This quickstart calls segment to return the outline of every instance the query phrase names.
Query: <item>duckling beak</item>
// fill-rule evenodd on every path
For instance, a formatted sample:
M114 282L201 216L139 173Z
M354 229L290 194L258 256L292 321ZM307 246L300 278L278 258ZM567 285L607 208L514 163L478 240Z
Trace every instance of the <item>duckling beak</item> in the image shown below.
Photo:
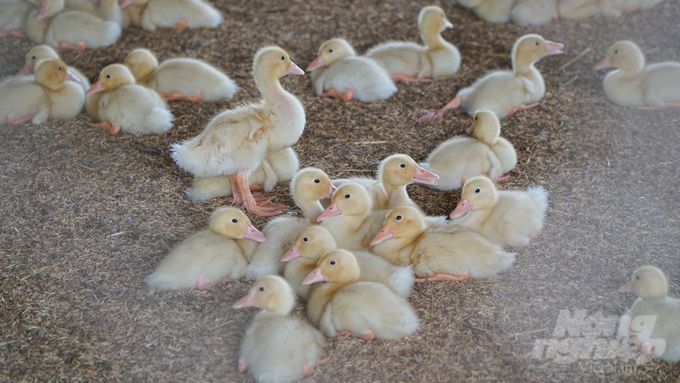
M298 247L299 246L295 245L289 249L280 260L282 262L287 262L297 258L301 257L301 253L299 252Z
M319 282L325 281L325 278L321 272L320 268L317 267L311 272L301 281L301 285L307 285Z
M101 92L105 90L101 82L102 81L98 81L90 87L85 93L85 95L90 95L95 94Z
M243 236L243 238L250 239L257 242L264 242L268 239L253 226L249 225L246 232Z
M388 225L385 225L380 231L372 240L370 243L370 246L373 246L383 242L394 237L394 235L389 229Z
M44 4L42 4L38 12L35 19L40 20L44 18L48 15L50 11L50 7L48 5Z
M334 193L337 189L334 185L330 184L328 190L324 196L324 198L328 199L332 199Z
M327 64L320 56L314 59L311 63L310 63L306 69L308 72L326 66Z
M452 218L456 218L462 216L469 211L473 209L473 207L468 201L466 197L465 199L461 200L456 207L450 214L451 219Z
M294 63L291 60L290 65L287 74L294 75L303 75L306 73Z
M28 65L28 63L25 63L17 74L16 76L22 76L31 73L31 71Z
M416 169L416 173L413 178L413 182L422 184L433 185L439 185L436 181L441 177L419 166Z
M453 29L454 26L453 25L450 21L446 20L445 28L448 29Z
M80 83L80 79L77 77L71 72L67 70L67 73L66 80L70 80L75 82Z
M562 49L564 48L564 45L560 43L548 41L546 41L546 51L545 53L547 56L554 55L562 54L563 53Z
M604 69L607 68L611 67L611 62L609 61L609 57L606 57L598 63L593 69L594 70Z
M321 222L328 219L342 214L342 211L338 208L337 203L332 203L326 208L322 214L317 217L317 222Z
M629 281L619 289L619 292L623 293L630 292L632 293L633 291L633 286L632 281Z
M131 0L120 0L119 3L119 7L122 9L124 9L128 7L133 4L133 1Z
M256 305L252 298L252 294L250 293L249 293L233 305L232 307L236 309L251 307L255 307Z

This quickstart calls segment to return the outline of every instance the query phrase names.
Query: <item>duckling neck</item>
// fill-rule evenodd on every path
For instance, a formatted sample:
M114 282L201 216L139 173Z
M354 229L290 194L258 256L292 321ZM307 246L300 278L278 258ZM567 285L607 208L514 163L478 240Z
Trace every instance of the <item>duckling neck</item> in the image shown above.
M643 70L645 65L644 58L640 59L638 59L626 66L619 69L619 74L622 78L627 79L631 79L635 78L640 75Z
M264 101L270 105L277 105L289 100L292 95L285 90L280 83L279 79L274 79L264 74L256 74L255 79L256 85L262 95Z
M431 31L421 31L421 37L425 43L429 50L436 50L444 48L446 41L444 40L439 32Z
M406 189L407 185L393 185L386 182L382 182L383 187L385 192L389 199L389 206L394 207L398 206L404 203L410 199Z
M472 211L464 218L463 223L465 226L473 228L481 228L488 218L492 212L493 208L483 208L481 209L476 209Z
M513 72L515 75L528 76L532 75L536 70L534 67L534 61L530 61L530 59L527 59L520 56L513 56Z
M317 218L324 210L324 209L318 199L313 201L305 201L298 204L302 211L305 217L312 223L317 223Z

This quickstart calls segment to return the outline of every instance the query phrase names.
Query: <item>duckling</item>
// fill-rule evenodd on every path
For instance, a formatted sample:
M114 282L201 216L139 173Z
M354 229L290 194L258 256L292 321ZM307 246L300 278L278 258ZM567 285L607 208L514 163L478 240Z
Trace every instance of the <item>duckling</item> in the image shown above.
M542 25L552 20L558 18L556 7L556 0L458 0L458 3L464 7L471 9L476 15L487 22L499 24L505 24L509 21L520 26L535 25Z
M517 161L517 155L513 145L508 141L500 136L501 127L497 116L493 112L486 110L480 110L475 113L473 125L469 130L473 133L473 137L456 136L437 146L430 154L425 162L419 165L425 169L441 175L440 179L435 185L429 186L438 190L448 190L460 188L465 179L485 174L492 178L497 182L508 178L504 174L515 168Z
M611 72L605 78L603 84L605 94L610 101L620 106L652 110L668 108L680 108L680 63L670 62L645 65L645 58L638 46L630 41L620 41L611 46L607 57L595 66L595 70L612 67L619 69Z
M29 12L32 9L31 4L25 1L0 1L0 38L12 36L17 37L26 37L25 28L25 21Z
M103 68L98 81L84 94L91 96L86 105L88 112L95 123L90 125L100 128L113 135L117 134L121 131L132 134L160 134L169 131L172 127L173 116L160 96L154 91L135 84L134 78L125 65L113 64ZM101 96L97 95L104 92Z
M29 121L34 125L38 125L45 121L50 115L50 107L48 98L43 89L35 80L34 76L23 76L21 77L10 77L0 84L0 124L4 124L12 126L21 125Z
M404 205L391 210L385 219L383 227L370 243L374 253L399 266L413 265L416 276L416 282L422 283L430 281L463 281L469 278L487 278L507 269L513 264L515 254L505 252L498 246L491 243L486 239L472 230L454 224L428 229L420 212L412 206Z
M242 342L238 364L238 371L243 374L248 370L256 381L262 383L266 382L281 383L293 382L311 374L314 367L327 363L332 358L324 354L325 340L322 334L302 318L289 315L295 304L295 296L289 284L282 277L270 275L257 280L247 295L232 306L237 309L249 307L256 307L262 309L256 316L247 331Z
M545 40L540 36L535 34L521 36L514 44L512 52L512 71L497 71L489 73L476 81L473 85L458 92L456 97L447 104L444 108L427 114L418 119L416 123L424 123L431 122L437 124L441 123L443 116L447 111L461 106L472 116L479 110L483 109L492 111L501 119L522 110L530 109L538 105L545 92L545 84L540 72L533 66L537 61L546 56L561 54L563 45Z
M557 5L557 8L560 16L570 19L582 19L594 16L604 16L614 18L620 17L623 13L635 11L649 8L659 3L664 0L560 0Z
M347 102L354 99L364 102L370 102L384 100L390 97L397 89L390 77L389 73L378 62L366 57L357 57L353 48L346 40L339 38L333 38L323 43L319 50L317 58L305 69L312 72L312 83L319 97L332 97Z
M300 283L316 266L321 257L331 251L337 249L337 245L331 233L323 227L318 225L312 225L301 231L294 244L281 258L281 262L287 262L285 266L283 276L291 285L298 296L306 301L309 294L309 285L301 285ZM361 270L360 280L379 282L391 287L402 296L409 298L414 281L414 274L411 266L403 267L394 266L380 257L368 252L354 252Z
M214 101L232 98L239 88L234 81L217 69L201 61L188 58L178 58L167 60L159 65L155 55L149 50L140 48L132 51L125 59L125 64L133 74L138 84L149 87L160 93L165 100L183 100L195 102L206 101Z
M263 231L269 240L257 248L248 266L246 277L255 280L265 275L272 274L279 274L283 269L283 265L280 261L281 255L294 245L297 237L303 229L316 222L317 218L324 210L320 202L322 198L331 198L336 189L332 184L327 174L318 168L306 168L299 171L293 178L290 184L290 193L297 206L301 208L303 215L307 218L300 218L287 216L279 217L268 222Z
M40 45L31 49L27 54L25 63L17 74L17 76L25 75L33 72L37 63L43 59L50 58L61 59L54 49L47 45ZM74 67L68 66L67 68L68 72L72 73L79 81L78 81L84 91L88 90L90 87L89 79Z
M489 23L504 24L508 22L510 18L510 13L514 4L515 0L457 0L458 4L469 9L479 17Z
M393 81L414 82L429 81L434 78L456 74L459 68L461 61L460 53L456 47L444 40L441 36L442 31L453 28L453 24L447 20L443 10L437 6L426 6L419 12L418 25L421 37L426 46L408 42L389 42L381 44L370 49L364 56L377 61L386 68Z
M329 337L348 335L358 336L367 341L375 339L397 340L413 334L419 327L419 320L407 300L382 283L363 281L359 281L361 270L356 257L347 250L337 249L327 254L319 261L318 266L300 283L304 285L321 282L325 282L311 292L307 308L308 317Z
M631 292L639 297L621 320L621 328L624 338L628 338L633 331L644 355L648 356L655 355L664 361L672 363L680 361L680 299L668 297L668 285L667 278L661 270L653 266L642 266L635 271L631 280L619 289L620 292ZM646 322L651 318L651 323Z
M39 62L35 68L35 76L36 80L43 88L48 98L50 105L50 117L57 119L70 119L75 117L82 111L85 101L85 96L83 88L78 83L78 79L74 74L69 71L64 61L53 58L48 58Z
M208 228L192 235L175 247L161 262L154 272L146 277L145 281L148 286L157 290L198 289L202 291L209 289L220 283L241 278L244 274L247 264L245 254L254 247L254 242L263 242L268 239L254 227L246 215L238 209L229 207L223 207L215 210L211 216Z
M121 28L116 22L103 20L89 13L80 11L64 11L64 0L42 0L40 9L29 13L26 26L29 39L36 44L46 44L55 48L61 48L79 50L83 50L88 47L93 48L109 47L121 36Z
M305 115L303 106L297 98L285 90L279 82L279 78L287 74L302 75L303 71L291 61L287 52L276 46L261 48L255 55L253 69L255 82L263 97L261 102L241 106L235 109L225 111L216 116L205 128L202 133L190 140L171 145L172 157L179 167L198 177L213 177L221 175L229 175L234 192L234 203L243 204L250 213L262 216L269 216L281 214L283 206L266 202L258 205L250 191L248 177L269 153L279 151L296 143L300 137L305 127Z
M525 191L505 191L497 192L496 187L490 179L480 176L468 180L464 186L461 195L461 200L450 215L451 218L464 217L456 223L477 231L494 244L503 247L520 247L527 246L532 239L537 237L542 227L548 205L547 200L547 193L543 187L532 187Z
M286 148L280 151L269 153L262 162L259 167L255 169L249 178L250 188L252 190L262 189L266 192L270 192L275 187L277 183L289 180L295 175L299 168L299 160L295 152L292 148ZM195 177L192 184L191 188L186 190L187 196L193 201L203 202L214 198L232 196L232 187L228 176L215 176L217 177L205 178Z
M125 0L120 1L118 0L100 0L99 5L95 7L92 13L96 16L100 17L104 20L116 22L122 29L127 28L130 24L130 17L128 12L124 11L122 4Z
M122 7L125 8L130 4L130 15L132 24L151 32L155 31L157 27L170 28L177 30L181 30L187 28L214 28L222 24L223 18L220 12L205 1L199 0L132 0L132 2L124 0Z

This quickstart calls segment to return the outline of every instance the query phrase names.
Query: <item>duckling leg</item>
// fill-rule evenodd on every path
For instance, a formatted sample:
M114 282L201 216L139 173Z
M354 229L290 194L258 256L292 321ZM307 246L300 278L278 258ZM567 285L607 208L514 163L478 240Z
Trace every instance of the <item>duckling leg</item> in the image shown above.
M233 186L233 191L235 198L235 204L238 197L248 212L261 216L272 216L281 214L283 208L288 208L286 206L275 204L270 201L267 201L258 205L250 190L247 175L247 169L241 169L235 177L236 185Z
M186 29L188 25L188 21L185 19L181 19L178 23L173 26L173 29L177 30L181 30Z
M112 125L107 121L101 121L103 122L95 123L88 123L89 126L95 127L104 130L110 134L113 135L120 133L121 129L121 125Z
M417 283L421 283L441 281L464 281L469 279L471 275L470 270L466 274L458 276L448 274L436 273L433 277L416 278L415 281Z
M12 126L16 126L24 124L32 120L34 116L27 116L22 118L16 119L11 119L7 116L5 121L7 125Z
M559 20L559 14L557 10L555 10L553 14L553 19L555 20Z
M242 359L239 359L237 368L239 373L245 373L248 369L246 362Z
M332 359L331 356L327 356L322 357L317 360L313 366L306 363L303 366L303 373L306 375L310 375L313 373L313 369L316 367L323 365L327 363Z
M0 32L0 38L3 37L26 37L26 35L24 31L19 29L14 29L16 30L12 30Z
M624 8L621 11L625 13L626 12L631 12L638 11L641 7L642 5L640 4L638 4L636 5Z
M430 82L433 80L429 78L419 78L415 76L403 74L395 74L390 76L393 82L403 82L407 83L426 82Z
M645 110L661 110L669 108L678 109L680 109L680 103L676 102L668 102L663 106L658 107L656 106L647 106L639 107L636 109Z
M194 96L187 96L181 93L177 92L170 92L168 93L162 93L161 96L164 99L169 101L174 100L181 100L193 102L201 102L204 96L202 92Z
M326 98L330 97L342 100L344 102L349 102L353 97L353 92L351 89L346 91L343 93L341 93L334 88L330 88L319 97Z
M362 335L358 335L350 332L348 331L340 331L335 333L338 336L342 336L357 337L362 339L366 341L371 341L375 339L375 334L372 330L367 333Z
M81 51L85 50L87 48L87 44L85 41L81 41L80 43L76 45L66 42L61 41L63 42L59 42L58 47L59 48L64 49L68 49L72 50Z
M512 106L508 106L508 115L511 116L515 114L516 112L531 109L539 105L538 101L537 103L526 104L522 104L518 107L516 108Z
M653 345L646 342L644 343L642 343L641 348L642 353L646 356L651 356L653 353L654 347Z
M458 108L462 104L463 98L461 97L456 97L441 109L427 114L418 119L414 124L420 124L427 123L440 124L443 120L443 116L447 111Z
M221 283L231 281L230 277L225 277L213 283L208 283L203 280L200 276L196 283L196 285L197 289L201 291L205 291L212 288Z
M495 183L502 182L507 180L509 177L508 175L504 175L493 179L494 184ZM487 173L483 173L482 176L489 178L490 178L489 174ZM463 185L466 181L466 180L464 177L463 181Z

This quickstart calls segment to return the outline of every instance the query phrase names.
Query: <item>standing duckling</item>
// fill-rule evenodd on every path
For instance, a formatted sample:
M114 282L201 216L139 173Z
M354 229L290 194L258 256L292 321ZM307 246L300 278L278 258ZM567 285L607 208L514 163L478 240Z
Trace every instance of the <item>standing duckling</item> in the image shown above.
M329 337L347 335L356 336L368 341L375 339L397 340L413 334L419 327L419 320L414 311L404 297L399 295L382 283L363 281L359 281L361 270L356 257L349 251L338 249L327 254L319 261L318 265L301 283L305 285L314 283L325 282L312 291L307 307L308 317Z
M121 8L127 8L130 15L131 23L148 31L154 32L157 27L170 28L177 30L181 30L187 28L214 28L222 24L223 18L220 12L205 1L199 0L121 0Z
M48 58L39 62L36 66L36 80L43 88L47 96L50 103L50 117L57 119L70 119L76 117L83 109L85 101L85 96L83 88L78 84L79 80L74 74L69 71L64 61L53 58Z
M521 36L514 44L511 55L513 71L494 71L479 79L469 87L459 91L454 99L449 102L444 108L427 114L418 119L416 123L424 123L431 122L437 124L442 123L443 115L448 111L462 106L472 117L479 110L489 110L495 113L501 119L522 110L530 109L538 105L545 92L545 85L543 77L533 65L540 59L547 56L561 54L562 44L548 41L535 34Z
M612 67L619 69L606 74L603 84L605 94L610 101L620 106L654 110L668 108L680 109L680 63L670 62L645 65L644 55L636 44L630 41L619 41L610 47L608 56L595 66L595 70Z
M31 49L27 54L25 63L17 74L17 76L25 75L33 72L38 62L44 59L50 58L61 59L57 53L52 47L45 45L40 45ZM67 70L78 78L80 84L84 91L88 90L90 86L90 83L88 78L75 68L68 66Z
M239 89L235 82L219 70L201 61L188 58L178 58L167 60L159 65L156 57L150 50L140 48L132 51L126 58L124 63L131 71L139 85L143 85L155 90L166 100L183 100L195 102L206 101L215 101L232 98Z
M619 292L631 292L639 297L621 320L620 335L627 339L630 335L635 335L636 340L639 344L644 355L648 356L655 355L664 361L672 363L680 361L680 299L668 297L668 280L661 270L653 266L642 266L635 271L631 280L620 288Z
M162 261L154 272L146 277L145 281L149 287L159 290L198 289L202 291L209 289L220 283L238 279L243 277L247 264L245 254L254 247L254 242L263 242L268 239L254 227L246 215L236 208L217 208L211 216L209 227L187 238L174 248Z
M421 37L426 46L408 42L387 42L371 48L364 56L376 60L386 68L393 81L412 82L429 81L433 78L451 75L458 71L461 61L460 53L456 47L444 40L441 36L442 31L453 28L453 24L447 20L443 10L437 6L426 6L419 12L418 25Z
M214 117L201 134L190 140L171 145L172 157L179 167L198 177L213 177L227 174L231 180L235 204L243 204L248 212L262 216L280 215L282 206L267 201L258 205L251 192L248 178L269 153L279 151L296 143L302 134L305 126L305 116L304 109L300 101L281 86L278 79L288 74L303 75L303 71L291 61L287 52L279 47L272 46L260 49L255 55L253 67L255 82L262 95L262 102L243 105L235 109L225 111Z
M86 104L87 110L94 123L90 125L100 128L113 135L118 134L121 130L127 133L138 135L149 134L162 134L172 129L173 114L168 110L164 100L154 91L135 84L134 78L125 65L113 64L103 68L98 80L86 93L89 97Z
M496 187L490 179L482 176L473 178L467 181L462 190L461 200L449 216L455 218L465 216L455 223L475 230L496 245L503 247L520 247L527 246L532 239L537 237L542 227L548 205L547 200L547 193L543 187L532 187L525 191L505 191L497 192Z
M463 184L465 179L485 174L496 181L500 181L508 178L501 176L515 168L517 161L517 155L513 145L508 141L500 136L501 127L497 116L493 112L485 110L476 111L471 131L474 137L456 136L437 146L430 154L425 163L419 164L423 168L434 172L441 176L437 184L429 186L438 190L450 190L460 188Z
M336 98L346 102L354 99L364 102L373 102L387 99L397 90L388 73L379 63L367 57L357 57L353 48L346 40L339 38L333 38L323 43L319 50L317 58L305 69L312 72L312 82L318 96Z

